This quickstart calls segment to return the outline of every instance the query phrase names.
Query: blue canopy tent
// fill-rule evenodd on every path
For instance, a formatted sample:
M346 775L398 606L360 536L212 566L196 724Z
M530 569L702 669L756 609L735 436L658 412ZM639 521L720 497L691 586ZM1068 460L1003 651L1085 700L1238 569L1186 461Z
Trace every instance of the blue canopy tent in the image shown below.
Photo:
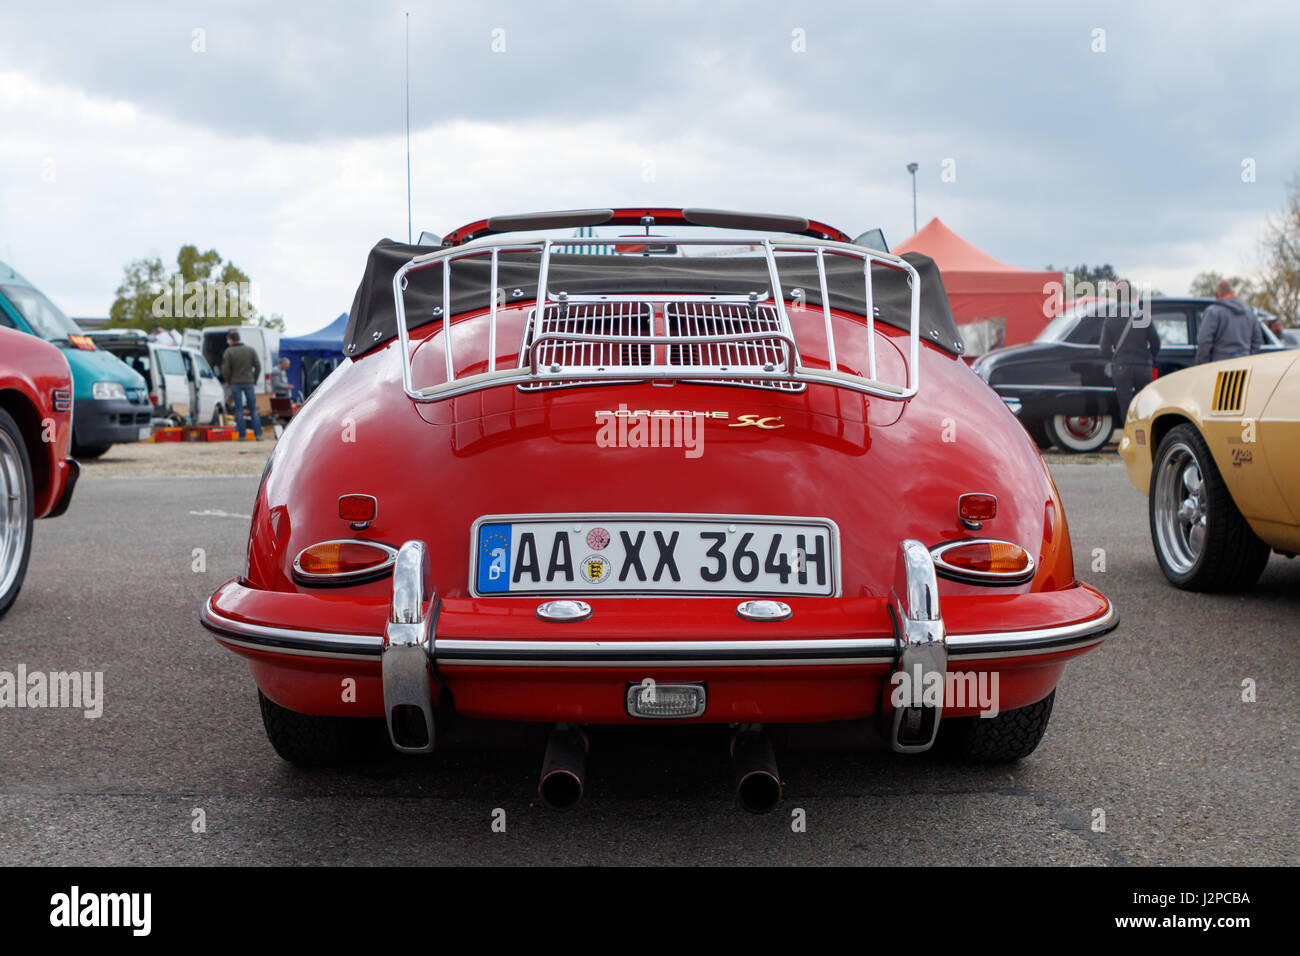
M326 326L306 335L280 338L279 355L290 360L287 377L296 394L308 395L332 369L343 360L343 340L349 314L343 313Z

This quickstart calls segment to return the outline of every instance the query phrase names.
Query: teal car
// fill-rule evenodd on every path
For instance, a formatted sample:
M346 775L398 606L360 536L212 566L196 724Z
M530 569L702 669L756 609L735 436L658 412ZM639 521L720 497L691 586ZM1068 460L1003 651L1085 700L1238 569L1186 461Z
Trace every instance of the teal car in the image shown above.
M13 328L51 342L62 350L72 373L74 389L72 441L72 454L79 459L95 458L105 453L112 444L145 440L151 437L153 410L144 378L110 353L97 349L89 337L40 291L5 263L0 262L0 327Z

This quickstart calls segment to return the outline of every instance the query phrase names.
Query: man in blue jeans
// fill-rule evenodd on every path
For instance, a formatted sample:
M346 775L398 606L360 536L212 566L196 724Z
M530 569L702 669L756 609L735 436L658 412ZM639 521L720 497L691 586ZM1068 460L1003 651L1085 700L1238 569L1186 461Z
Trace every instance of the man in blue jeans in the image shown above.
M254 349L241 343L240 335L237 330L230 330L227 335L228 347L222 357L221 366L222 377L230 389L234 406L238 439L243 440L245 432L244 410L247 405L256 441L262 439L262 426L256 404L255 385L261 373L260 359Z

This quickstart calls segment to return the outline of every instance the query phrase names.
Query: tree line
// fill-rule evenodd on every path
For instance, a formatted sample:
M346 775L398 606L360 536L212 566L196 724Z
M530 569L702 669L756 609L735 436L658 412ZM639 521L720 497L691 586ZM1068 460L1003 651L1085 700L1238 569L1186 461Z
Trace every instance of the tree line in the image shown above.
M284 317L277 315L264 316L253 306L250 278L232 262L225 260L215 248L201 253L196 245L188 244L180 247L174 268L168 269L159 257L137 259L127 264L109 311L109 326L151 330L159 328L172 331L216 325L249 325L284 330Z

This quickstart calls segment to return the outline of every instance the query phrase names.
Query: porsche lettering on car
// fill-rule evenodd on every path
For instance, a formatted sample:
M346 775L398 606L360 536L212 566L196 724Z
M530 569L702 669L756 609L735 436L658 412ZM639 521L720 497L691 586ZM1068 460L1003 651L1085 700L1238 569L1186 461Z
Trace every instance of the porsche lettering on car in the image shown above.
M1076 580L1065 511L1038 449L1005 405L960 359L961 343L937 268L929 258L857 246L842 230L801 217L685 208L619 208L491 217L452 231L435 248L382 241L373 248L349 316L344 363L314 394L277 445L256 495L245 570L210 596L201 619L221 643L249 661L270 743L290 762L339 762L360 751L366 726L382 721L397 751L431 752L452 715L550 725L539 792L550 806L571 806L584 792L588 726L651 721L730 725L737 796L748 810L770 809L781 788L766 724L870 721L895 752L921 752L941 741L971 760L1018 760L1040 744L1065 664L1098 645L1118 620L1105 596ZM693 424L700 455L669 453L662 440L678 422ZM672 238L647 247L595 232L637 226ZM941 689L967 686L996 692L996 705ZM630 440L634 430L658 421L659 443ZM917 693L893 694L907 680Z

